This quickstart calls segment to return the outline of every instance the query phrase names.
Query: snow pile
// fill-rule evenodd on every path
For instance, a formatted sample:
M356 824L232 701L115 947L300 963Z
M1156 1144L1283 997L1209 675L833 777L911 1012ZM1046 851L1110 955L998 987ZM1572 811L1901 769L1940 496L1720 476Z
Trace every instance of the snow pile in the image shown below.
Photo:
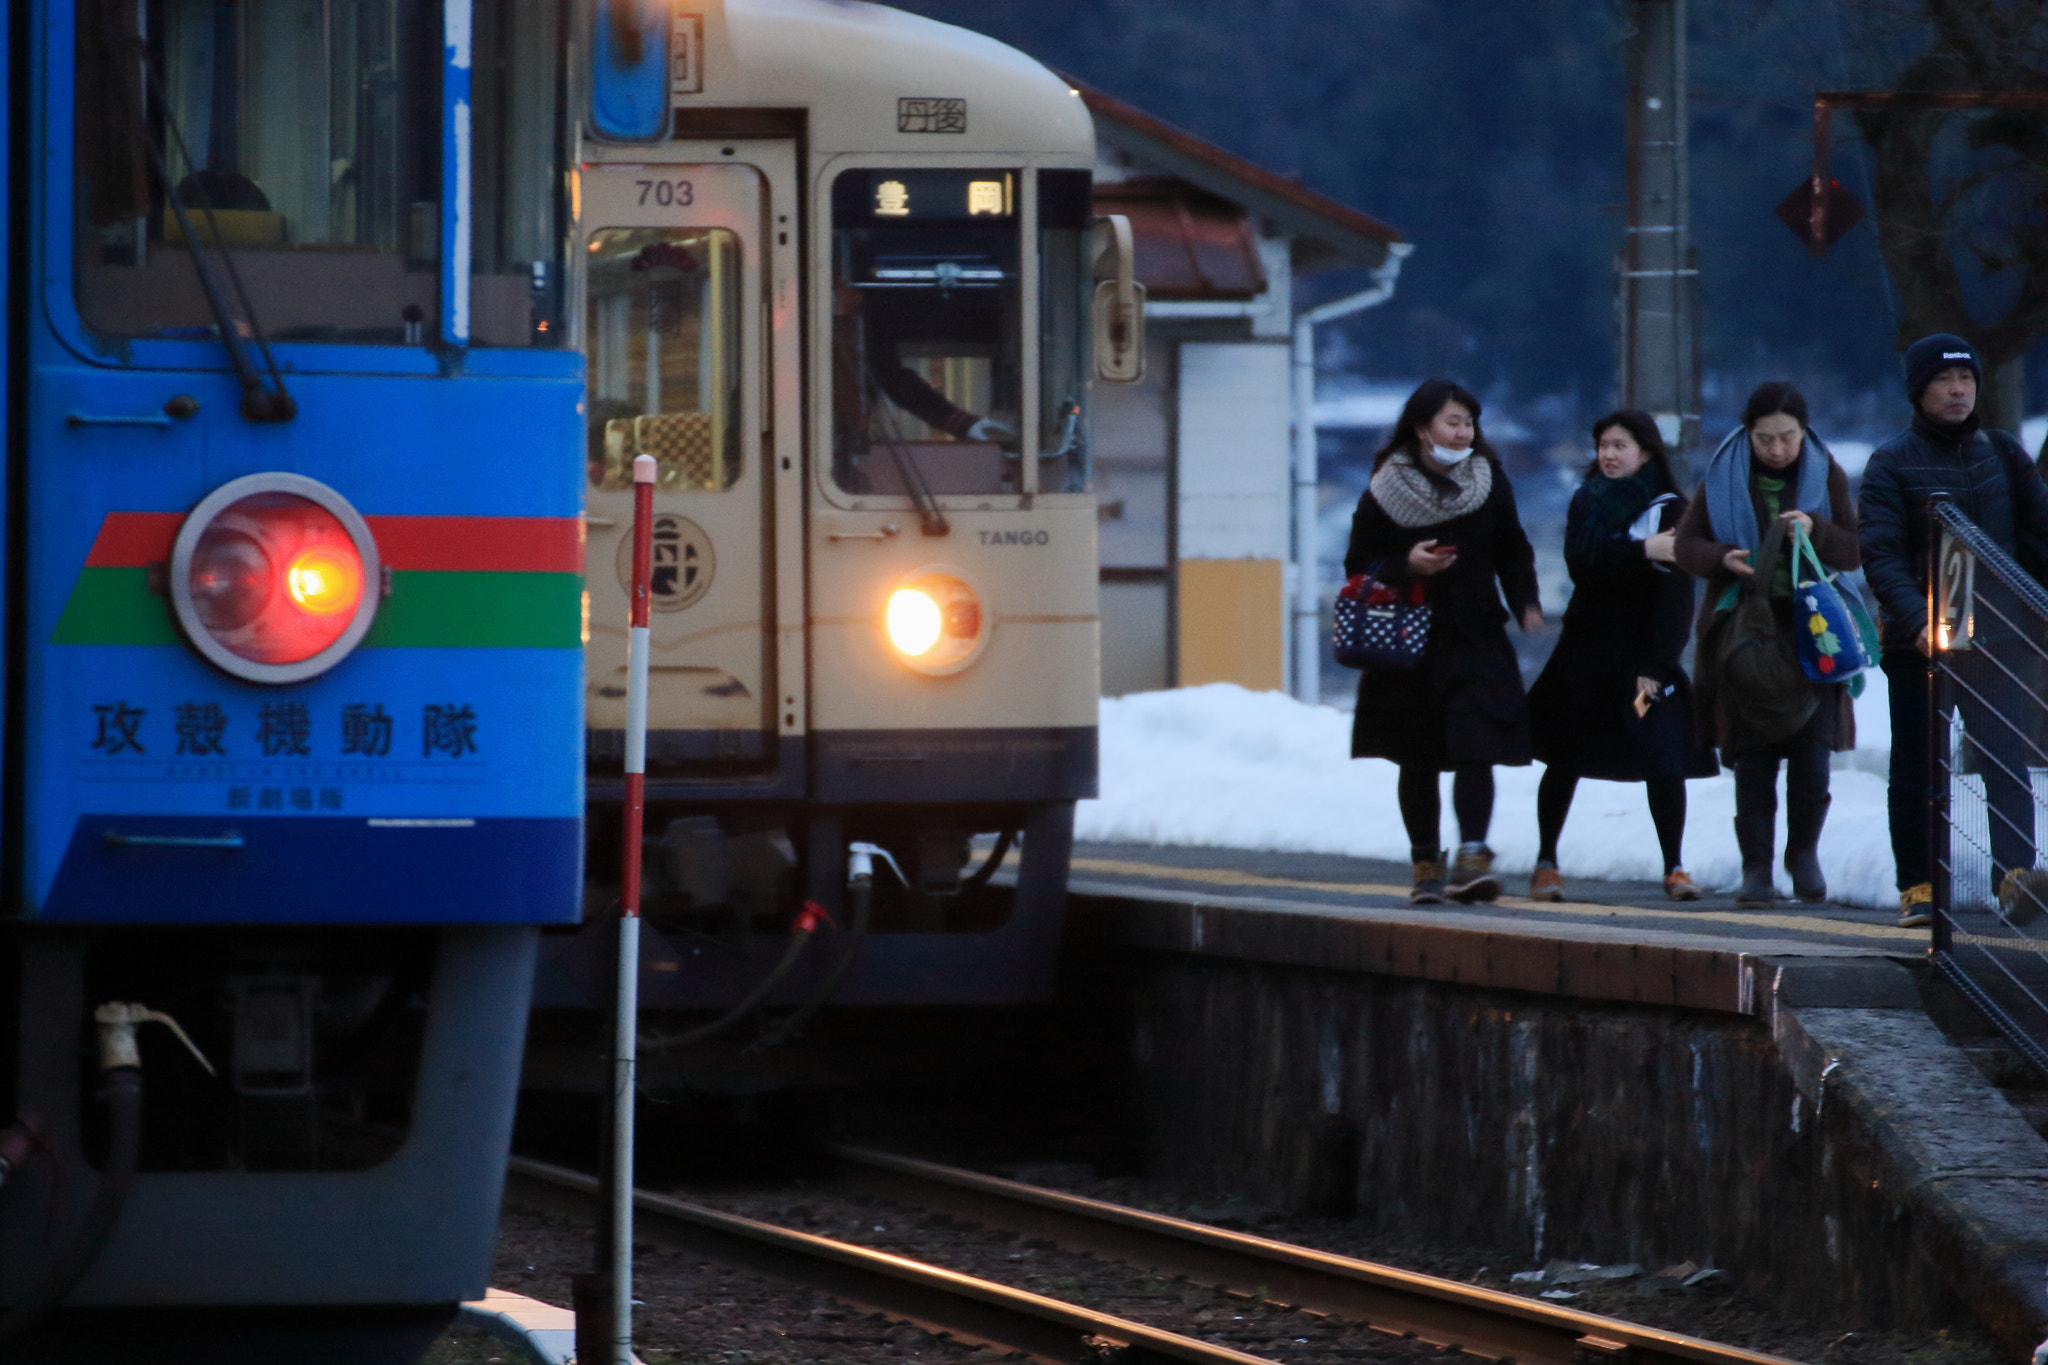
M1350 715L1330 707L1304 705L1285 695L1218 684L1103 700L1101 715L1101 799L1080 803L1076 836L1085 840L1340 854L1406 861L1410 852L1396 802L1396 768L1386 761L1349 759ZM1872 907L1896 905L1881 757L1889 742L1883 675L1874 671L1857 707L1859 738L1856 768L1833 773L1834 800L1819 852L1834 899ZM1664 871L1641 785L1582 781L1559 847L1565 877L1657 880ZM1695 880L1711 891L1732 888L1741 878L1733 831L1733 775L1690 782L1684 858ZM1541 766L1496 769L1497 799L1489 841L1504 872L1526 874L1533 866L1537 843L1534 811ZM1456 846L1447 775L1444 780L1444 845ZM1789 893L1789 881L1779 869L1780 890Z

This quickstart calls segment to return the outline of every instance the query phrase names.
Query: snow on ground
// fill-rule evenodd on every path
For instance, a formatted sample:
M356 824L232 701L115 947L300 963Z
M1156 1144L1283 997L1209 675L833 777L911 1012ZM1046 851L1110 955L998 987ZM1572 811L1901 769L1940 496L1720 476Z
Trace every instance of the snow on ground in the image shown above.
M1101 799L1080 803L1076 835L1085 840L1327 853L1407 861L1410 848L1399 816L1392 763L1348 758L1351 715L1330 707L1304 705L1283 694L1218 684L1103 700L1101 715ZM1889 736L1883 676L1874 669L1857 707L1858 751L1832 777L1833 804L1819 850L1831 893L1839 901L1875 907L1896 905L1883 771ZM1664 871L1641 785L1582 781L1559 847L1565 878L1658 879ZM1741 878L1732 828L1733 779L1727 773L1690 783L1684 859L1695 880L1711 891L1731 889ZM1497 799L1489 841L1504 872L1527 874L1536 853L1535 795L1542 768L1496 768ZM1455 848L1448 776L1444 777L1444 846ZM1789 880L1779 867L1780 890L1789 894ZM1784 839L1781 796L1779 854Z

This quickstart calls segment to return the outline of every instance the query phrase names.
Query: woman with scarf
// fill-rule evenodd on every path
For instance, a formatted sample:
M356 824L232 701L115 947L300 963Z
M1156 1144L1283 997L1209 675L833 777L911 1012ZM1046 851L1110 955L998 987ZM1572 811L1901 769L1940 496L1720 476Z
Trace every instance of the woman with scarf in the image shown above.
M1827 898L1816 849L1828 809L1830 753L1854 748L1854 710L1844 683L1812 683L1812 716L1786 737L1762 740L1749 731L1732 698L1723 695L1713 669L1720 632L1743 587L1767 592L1779 632L1792 640L1792 555L1788 535L1769 584L1758 584L1750 561L1774 522L1799 525L1825 568L1847 572L1860 566L1856 516L1844 472L1809 426L1804 397L1789 383L1770 381L1751 394L1739 427L1718 448L1677 530L1676 563L1688 573L1707 580L1698 625L1702 710L1724 765L1734 769L1736 781L1735 831L1744 869L1737 905L1761 909L1777 900L1771 865L1776 823L1778 766L1786 764L1787 836L1784 863L1798 898L1813 903Z
M1531 759L1526 703L1515 653L1504 631L1510 607L1525 631L1542 625L1533 550L1519 521L1512 490L1480 428L1479 400L1457 384L1441 379L1423 382L1406 403L1390 442L1376 454L1369 487L1357 506L1345 562L1347 577L1369 572L1388 585L1425 578L1432 620L1419 664L1411 669L1367 668L1360 679L1351 756L1387 758L1399 766L1398 797L1413 856L1412 904L1492 900L1501 890L1485 843L1494 799L1493 765L1525 766ZM1447 877L1441 845L1440 773L1450 770L1461 845Z
M1713 776L1717 765L1696 736L1690 683L1679 662L1693 615L1693 580L1672 570L1676 525L1685 506L1669 470L1664 443L1651 416L1626 409L1601 418L1592 427L1597 453L1568 508L1564 554L1574 585L1557 644L1529 696L1535 756L1547 766L1538 788L1539 852L1529 891L1532 900L1564 900L1556 848L1580 778L1643 783L1662 854L1667 899L1697 901L1700 892L1681 865L1687 778Z

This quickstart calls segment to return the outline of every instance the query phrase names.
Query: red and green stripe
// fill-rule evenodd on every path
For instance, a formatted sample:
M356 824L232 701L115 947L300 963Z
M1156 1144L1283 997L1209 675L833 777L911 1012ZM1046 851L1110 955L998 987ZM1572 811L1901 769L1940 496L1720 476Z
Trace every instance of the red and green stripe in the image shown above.
M368 516L366 521L391 576L391 588L362 647L515 648L579 648L581 641L582 541L577 518ZM181 643L168 597L150 590L150 565L167 564L183 513L108 513L51 637L54 644L173 645Z

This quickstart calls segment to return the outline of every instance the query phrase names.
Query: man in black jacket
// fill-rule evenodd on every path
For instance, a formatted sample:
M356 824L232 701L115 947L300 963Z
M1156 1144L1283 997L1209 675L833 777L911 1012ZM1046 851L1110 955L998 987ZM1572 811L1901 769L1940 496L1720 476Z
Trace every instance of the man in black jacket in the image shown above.
M1911 426L1874 451L1864 471L1858 506L1864 576L1879 600L1882 625L1881 665L1888 680L1892 737L1888 809L1903 927L1930 924L1932 867L1926 802L1935 776L1929 772L1927 566L1929 557L1927 503L1934 494L1947 493L1958 510L2037 578L2048 565L2048 488L2016 439L2006 432L1980 430L1976 404L1981 365L1973 347L1957 335L1937 334L1917 340L1906 352L1907 393L1916 407ZM2024 696L2007 684L1978 704L1964 698L1963 721L1974 768L1984 776L1991 828L1992 857L2001 906L2016 922L2034 917L2048 899L2048 874L2035 874L2034 813L2026 753L2032 728L2023 717ZM1999 718L1993 710L2012 717L2018 727Z

